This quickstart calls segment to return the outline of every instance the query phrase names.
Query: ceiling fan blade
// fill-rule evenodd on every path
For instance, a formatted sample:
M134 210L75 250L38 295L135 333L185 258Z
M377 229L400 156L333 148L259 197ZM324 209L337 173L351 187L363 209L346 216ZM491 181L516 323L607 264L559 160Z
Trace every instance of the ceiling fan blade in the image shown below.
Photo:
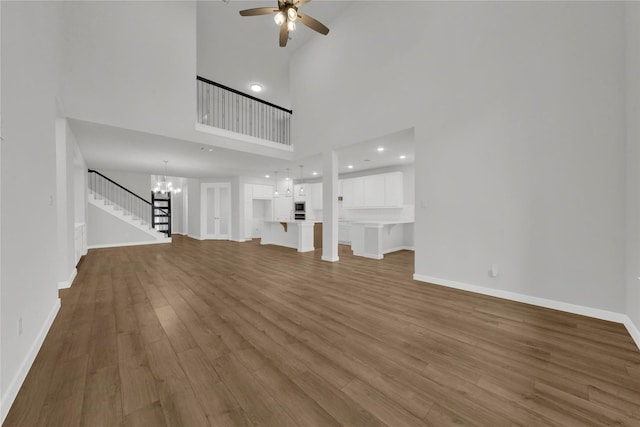
M316 31L326 36L329 32L329 28L315 19L307 15L298 12L298 18L303 24Z
M279 43L280 47L285 47L288 41L288 37L289 31L287 26L286 23L285 23L280 26L280 30Z
M276 13L280 10L269 7L264 7L260 8L255 8L251 9L243 10L239 12L241 16L251 16L264 15L274 13Z

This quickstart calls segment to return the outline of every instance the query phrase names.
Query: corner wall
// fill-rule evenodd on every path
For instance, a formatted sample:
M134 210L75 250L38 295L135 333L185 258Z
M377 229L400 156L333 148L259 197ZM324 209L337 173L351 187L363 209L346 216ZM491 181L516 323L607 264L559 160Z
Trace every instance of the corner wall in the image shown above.
M415 277L446 285L467 284L506 295L519 295L591 309L596 313L621 317L627 310L625 299L625 83L619 78L625 74L624 3L611 2L406 2L390 9L389 2L355 2L332 23L332 36L312 40L294 55L292 66L292 105L297 112L293 135L299 155L307 155L415 126L416 144L416 256ZM371 30L378 22L403 21L403 30L389 35ZM492 264L498 264L499 276L491 279L487 273Z
M23 381L60 306L57 279L58 275L56 189L56 99L60 85L59 62L61 55L60 4L51 2L0 2L2 41L1 104L4 140L1 144L0 191L2 195L1 222L0 323L0 360L0 420L4 419Z
M625 13L626 17L626 91L627 96L626 100L627 150L626 154L627 166L626 184L627 210L627 228L626 235L627 239L626 292L626 307L627 313L632 323L631 327L636 341L640 347L640 79L640 3L633 1L627 1Z

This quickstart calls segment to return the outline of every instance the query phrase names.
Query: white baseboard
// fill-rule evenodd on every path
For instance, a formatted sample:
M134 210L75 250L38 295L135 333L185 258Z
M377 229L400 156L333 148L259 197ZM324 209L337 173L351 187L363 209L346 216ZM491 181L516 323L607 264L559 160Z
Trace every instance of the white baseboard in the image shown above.
M418 274L414 274L413 279L419 281L481 294L505 299L576 314L608 321L624 324L627 329L640 349L640 332L627 315L609 311L542 298L496 289L479 286L438 278Z
M167 239L151 241L135 242L121 243L101 245L89 245L87 249L95 249L108 248L121 247L134 246L147 245L160 244L171 243L171 238L167 238Z
M198 240L203 241L201 240L205 240L199 236L195 236L190 234L187 234L188 237Z
M635 325L631 319L627 316L626 315L626 320L624 323L625 326L631 336L639 349L640 349L640 330L637 325Z
M27 353L20 367L9 385L0 402L0 424L3 423L36 357L53 322L61 306L60 299L57 299L50 313Z
M246 242L246 240L244 239L229 239L230 241L242 243Z
M77 275L77 269L74 267L68 280L66 281L58 282L58 289L65 289L70 288L73 282L73 281Z
M385 257L381 254L377 254L361 253L353 251L353 255L356 256L363 257L371 259L380 260L384 258Z
M405 250L413 251L416 249L412 246L397 246L399 247L390 248L385 250L384 249L382 253L385 254L398 251Z
M339 261L339 257L337 256L333 258L329 257L322 256L321 259L323 261L331 262L335 262Z

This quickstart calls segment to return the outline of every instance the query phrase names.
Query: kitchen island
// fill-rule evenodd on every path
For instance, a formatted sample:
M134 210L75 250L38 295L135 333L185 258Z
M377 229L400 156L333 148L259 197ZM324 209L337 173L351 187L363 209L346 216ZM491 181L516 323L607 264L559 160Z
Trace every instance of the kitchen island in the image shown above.
M383 259L384 254L401 250L414 250L413 234L413 221L406 220L386 221L358 221L354 220L351 224L350 234L351 242L351 247L354 255L359 256L376 259Z
M299 252L310 252L316 249L314 242L314 229L317 224L322 224L318 221L300 221L290 220L286 221L272 220L265 220L261 241L262 245L270 244L282 246L295 249ZM321 247L320 241L318 246Z

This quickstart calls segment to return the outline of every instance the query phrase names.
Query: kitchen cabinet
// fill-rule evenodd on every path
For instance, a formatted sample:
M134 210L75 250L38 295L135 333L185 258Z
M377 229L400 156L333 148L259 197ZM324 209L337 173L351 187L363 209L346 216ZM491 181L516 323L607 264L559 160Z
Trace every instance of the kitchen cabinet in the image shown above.
M363 201L362 205L366 207L380 207L385 205L385 175L373 175L362 178L363 184Z
M272 186L268 185L256 184L252 184L252 198L255 199L266 199L270 200L273 199L274 191Z
M308 195L307 193L308 189L308 185L304 185L304 190L303 194L300 194L300 190L303 186L300 184L295 184L293 188L293 198L294 202L298 202L307 201L308 199Z
M315 210L323 210L323 183L314 183L310 185L310 192L309 197L310 205L310 209Z
M364 177L360 177L358 178L353 178L344 180L342 185L343 193L343 208L353 208L364 207Z
M351 223L349 222L344 222L340 221L339 223L338 232L338 240L340 244L351 244L351 239L350 235Z
M384 205L391 207L402 207L403 203L403 177L401 172L397 172L395 173L389 173L384 175Z
M276 221L287 220L292 220L293 204L293 198L290 196L279 196L274 198L274 218Z
M342 194L343 200L342 207L349 209L374 208L401 208L403 203L403 181L402 172L393 172L391 173L381 174L345 179L341 181Z

